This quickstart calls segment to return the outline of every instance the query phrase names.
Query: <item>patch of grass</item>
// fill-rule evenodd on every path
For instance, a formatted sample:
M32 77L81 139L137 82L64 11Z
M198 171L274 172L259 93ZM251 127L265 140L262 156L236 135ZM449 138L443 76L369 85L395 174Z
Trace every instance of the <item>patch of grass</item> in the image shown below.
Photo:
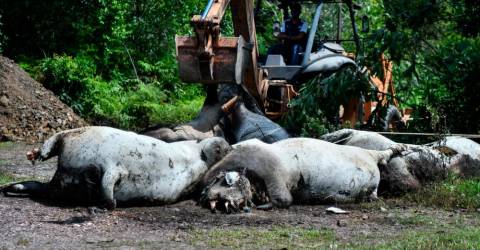
M451 175L445 181L428 185L416 192L410 193L404 196L403 199L423 205L428 206L434 206L444 208L460 208L473 209L480 208L480 179L463 179L457 176Z
M397 218L397 222L402 225L417 226L422 225L433 224L434 222L433 218L427 216L421 215L410 215L406 216L400 216Z
M18 178L17 178L10 174L2 172L1 170L0 172L0 185L6 184L12 182L18 181Z
M333 230L323 229L308 229L289 227L274 227L270 229L260 229L256 228L248 229L216 229L208 231L200 231L196 230L192 232L193 238L191 242L195 246L199 242L205 243L207 248L238 248L265 249L284 249L313 248L315 249L328 247L335 244L335 234Z
M24 238L20 238L19 240L18 238L17 245L20 246L26 247L30 245L30 241L28 239Z
M151 120L152 124L161 124L166 126L171 125L175 125L185 123L194 119L200 110L202 106L204 100L204 96L198 96L193 99L189 100L179 101L171 104L167 103L165 104L159 105L157 109L153 110Z
M403 230L392 231L393 234L386 236L382 231L374 232L367 237L363 235L358 235L346 243L338 242L338 249L480 249L480 229L477 224L478 214L474 213L470 214L459 214L447 221L438 218L434 215L408 214L404 215L400 214L395 215L394 220L398 223L407 227L402 226ZM464 220L469 217L468 222Z
M453 230L445 230L423 231L419 230L407 232L407 233L394 240L374 246L373 249L478 249L480 246L480 229L475 227L465 227L463 228L457 228Z
M0 142L0 150L10 149L14 147L15 144L12 142L8 141L6 142Z

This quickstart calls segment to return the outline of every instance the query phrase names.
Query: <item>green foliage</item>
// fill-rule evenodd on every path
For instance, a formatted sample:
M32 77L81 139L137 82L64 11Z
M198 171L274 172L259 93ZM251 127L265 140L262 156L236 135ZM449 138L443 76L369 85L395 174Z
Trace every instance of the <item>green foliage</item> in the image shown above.
M452 131L468 133L478 133L480 130L480 66L478 63L480 59L480 38L466 38L455 36L445 40L440 43L438 52L427 54L426 59L437 74L437 79L436 84L429 84L428 92L423 95L427 97L428 104L436 105L440 110L439 114L444 114L445 118L448 123L448 129Z
M255 15L255 22L257 34L257 39L259 54L266 55L269 47L277 43L278 43L278 39L273 36L273 22L281 22L281 11L277 7L277 6L273 4L268 1L262 1L262 7Z
M202 93L198 87L181 84L176 76L176 71L168 66L169 61L160 61L154 65L143 62L139 63L139 71L143 76L139 79L116 79L107 81L96 74L95 64L86 57L55 56L51 58L47 58L41 61L40 66L32 69L44 83L44 85L55 92L61 100L68 104L79 114L95 123L125 128L140 129L158 123L169 125L189 121L198 111L203 99L199 97ZM171 107L177 105L179 107Z
M91 61L85 58L73 58L69 56L55 56L52 58L47 58L41 61L40 67L40 71L43 75L42 81L46 87L53 91L57 95L59 96L62 101L66 103L74 109L74 111L80 114L84 114L83 106L81 105L80 98L87 90L87 86L88 78L91 78L95 73L95 64Z
M300 90L300 96L290 102L290 110L284 122L287 128L295 134L299 134L303 136L318 137L324 134L332 131L338 128L337 122L339 109L340 105L347 103L350 99L356 99L360 98L360 93L365 93L365 97L370 93L369 88L368 81L363 74L359 73L355 68L348 67L328 76L316 78L304 85Z

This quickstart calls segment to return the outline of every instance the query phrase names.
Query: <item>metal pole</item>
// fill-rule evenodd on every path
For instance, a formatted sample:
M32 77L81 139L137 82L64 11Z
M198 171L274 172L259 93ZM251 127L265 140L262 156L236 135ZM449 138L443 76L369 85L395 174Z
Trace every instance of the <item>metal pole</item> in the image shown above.
M210 10L213 4L214 0L209 0L209 1L201 16L202 21L204 18L205 20L205 18L208 14L208 13Z
M309 62L309 59L313 45L314 40L320 17L323 4L323 0L320 0L317 6L312 24L311 30L310 30L307 44L302 64L302 66L306 66Z
M442 135L444 134L435 133L423 133L405 132L376 132L376 133L384 135L396 135L415 136L437 136ZM480 135L474 134L445 134L447 136L459 136L469 138L473 138L480 139Z
M347 0L346 2L348 6L351 22L351 23L353 30L353 34L355 42L356 50L356 54L358 57L361 48L360 47L360 40L357 29L355 19L355 9L354 11L352 0Z
M337 20L337 30L336 39L338 44L340 44L342 39L343 24L342 7L342 3L337 3L338 7Z

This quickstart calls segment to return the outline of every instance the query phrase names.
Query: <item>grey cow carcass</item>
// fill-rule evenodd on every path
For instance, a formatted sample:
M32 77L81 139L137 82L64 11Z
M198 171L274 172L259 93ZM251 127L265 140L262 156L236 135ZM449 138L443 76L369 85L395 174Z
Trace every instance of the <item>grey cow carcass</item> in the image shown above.
M398 194L417 189L421 187L425 183L444 179L450 172L465 177L476 177L480 176L480 144L466 138L455 136L447 136L442 140L424 145L408 145L408 149L400 155L391 159L385 167L380 166L381 182L378 192L386 192L392 194ZM355 146L366 149L377 150L384 150L391 147L397 143L377 133L368 131L361 131L350 129L343 129L338 131L324 135L321 139L327 141L343 145Z
M211 166L222 158L230 151L231 147L223 138L213 137L198 141L185 141L169 143L149 137L108 127L86 127L64 131L56 134L47 140L39 151L35 150L30 155L30 159L45 160L58 155L58 166L53 178L47 183L29 181L17 183L6 187L3 191L5 195L25 195L34 198L42 198L54 200L105 206L111 209L115 208L117 202L127 203L132 202L148 202L158 204L172 203L188 196L195 191L196 184Z

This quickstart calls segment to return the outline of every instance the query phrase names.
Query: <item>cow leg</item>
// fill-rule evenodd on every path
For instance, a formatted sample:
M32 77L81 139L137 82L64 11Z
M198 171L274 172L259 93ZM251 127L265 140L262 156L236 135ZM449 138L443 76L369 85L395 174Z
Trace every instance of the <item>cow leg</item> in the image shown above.
M107 168L103 176L102 181L102 192L103 198L105 202L105 207L110 210L111 210L115 209L116 205L116 201L114 197L114 188L116 184L120 179L122 175L122 171L120 169L111 167Z
M382 165L387 165L388 161L394 156L399 155L404 151L408 150L408 146L404 144L398 144L392 145L389 149L381 151L374 151L370 150L370 152L375 152L372 154L376 157L377 163L378 163Z
M374 188L376 189L369 195L368 200L369 201L374 202L372 201L377 201L378 199L378 194L377 196L378 190L378 188Z
M38 197L47 196L48 191L47 184L36 181L23 181L25 182L20 182L11 184L3 187L0 187L0 189L4 194L6 196L10 196L33 197Z

